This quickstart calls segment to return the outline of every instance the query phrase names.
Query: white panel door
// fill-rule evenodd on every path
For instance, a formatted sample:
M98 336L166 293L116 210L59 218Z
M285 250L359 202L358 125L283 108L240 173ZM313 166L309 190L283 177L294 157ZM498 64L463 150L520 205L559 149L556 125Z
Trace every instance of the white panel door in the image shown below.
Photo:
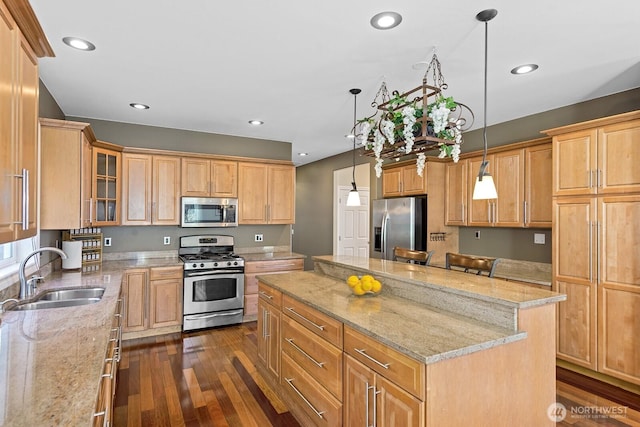
M350 188L346 187L339 188L338 207L338 236L337 255L348 255L364 257L369 257L369 189L359 189L361 205L356 207L346 206L346 202Z

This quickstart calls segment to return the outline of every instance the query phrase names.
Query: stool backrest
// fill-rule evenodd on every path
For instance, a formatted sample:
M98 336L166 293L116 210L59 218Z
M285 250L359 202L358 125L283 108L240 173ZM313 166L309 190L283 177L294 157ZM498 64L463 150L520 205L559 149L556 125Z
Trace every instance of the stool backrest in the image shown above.
M481 276L483 272L487 273L489 278L494 276L496 266L500 259L496 258L483 257L477 256L465 255L454 253L446 253L446 268L451 270L451 267L457 267L463 269L463 271L467 273L471 272Z
M429 265L432 256L435 251L419 251L406 248L398 247L394 247L393 252L393 260L403 262L426 265Z

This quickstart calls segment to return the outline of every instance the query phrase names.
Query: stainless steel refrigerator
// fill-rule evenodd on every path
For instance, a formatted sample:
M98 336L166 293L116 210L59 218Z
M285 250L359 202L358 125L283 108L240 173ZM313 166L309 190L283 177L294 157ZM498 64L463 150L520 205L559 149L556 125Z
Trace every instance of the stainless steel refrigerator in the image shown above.
M373 226L372 234L374 238L373 258L392 259L394 246L398 246L416 250L426 250L427 219L427 197L409 197L373 200L372 226Z

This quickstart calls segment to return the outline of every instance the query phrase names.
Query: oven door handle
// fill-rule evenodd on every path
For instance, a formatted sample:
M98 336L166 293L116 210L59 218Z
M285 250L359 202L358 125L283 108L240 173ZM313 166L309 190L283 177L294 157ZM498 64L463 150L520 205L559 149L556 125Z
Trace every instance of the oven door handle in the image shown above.
M188 273L185 273L185 277L191 277L204 276L208 275L213 276L224 274L243 274L243 271L239 270L209 270L205 271Z
M185 316L186 319L189 320L203 319L210 318L226 316L231 316L236 315L242 313L242 310L237 310L232 312L216 313L208 313L204 314L194 315Z

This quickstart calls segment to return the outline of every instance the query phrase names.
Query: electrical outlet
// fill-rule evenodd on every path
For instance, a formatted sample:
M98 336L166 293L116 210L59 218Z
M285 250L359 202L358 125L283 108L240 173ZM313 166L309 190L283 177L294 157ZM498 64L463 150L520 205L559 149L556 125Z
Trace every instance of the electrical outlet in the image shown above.
M480 239L480 232L481 231L477 230L475 232L475 239Z
M170 236L165 236L163 239L163 244L166 245L170 245L171 241L171 240Z
M263 234L255 234L255 238L254 241L257 242L262 242L263 240Z
M109 237L105 237L104 240L104 246L106 247L110 247L112 243L112 239Z
M539 233L534 233L534 244L545 244L545 234Z

